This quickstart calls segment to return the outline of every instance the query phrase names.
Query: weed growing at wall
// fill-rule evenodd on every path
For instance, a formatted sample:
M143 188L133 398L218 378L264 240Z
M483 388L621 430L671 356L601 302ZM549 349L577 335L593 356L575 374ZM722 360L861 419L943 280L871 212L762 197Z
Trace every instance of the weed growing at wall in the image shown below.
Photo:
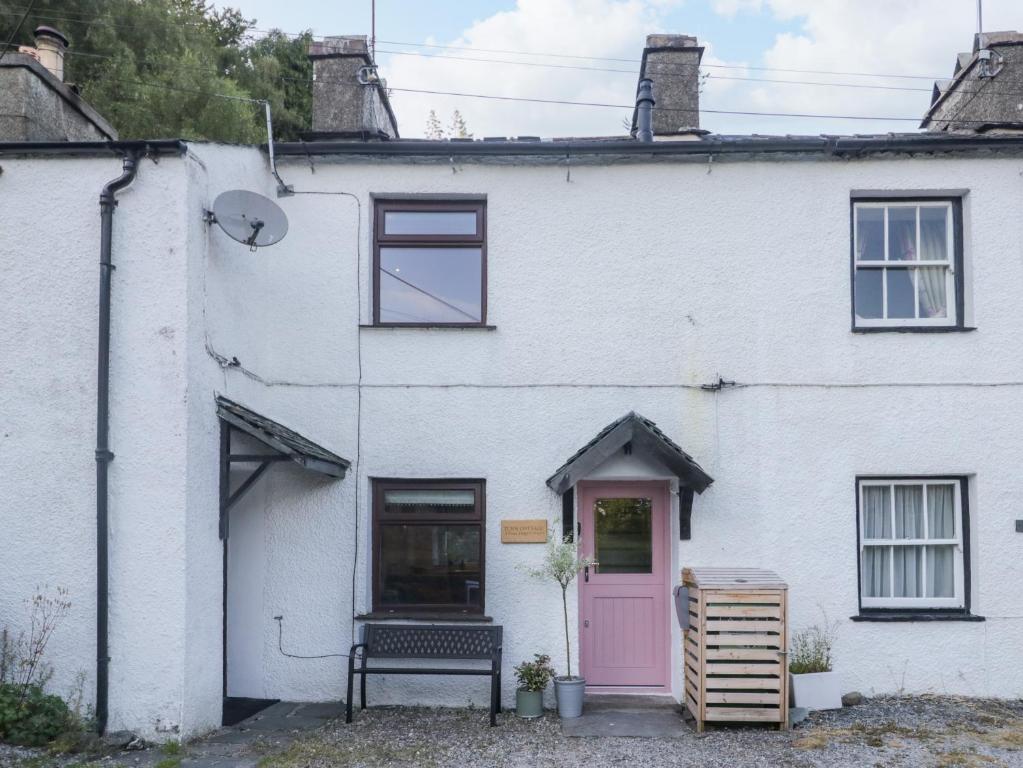
M81 694L78 695L77 715L61 697L46 692L45 687L52 676L52 669L45 661L46 648L54 632L71 608L67 588L58 588L51 594L40 591L29 600L29 616L27 629L15 635L6 627L0 630L0 741L27 746L41 746L74 729L80 729L83 720L80 713Z

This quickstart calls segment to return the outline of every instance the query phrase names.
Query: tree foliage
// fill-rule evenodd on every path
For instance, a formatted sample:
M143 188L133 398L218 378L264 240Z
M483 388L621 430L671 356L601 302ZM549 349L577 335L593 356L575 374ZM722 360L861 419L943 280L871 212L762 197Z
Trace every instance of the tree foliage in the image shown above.
M256 20L244 18L240 11L230 7L217 10L206 0L38 0L13 39L17 44L32 45L32 31L41 24L57 28L72 41L65 65L65 77L118 131L122 139L175 137L245 143L265 141L265 114L262 106L245 99L268 100L272 107L275 139L293 140L310 126L312 69L306 54L311 33L291 37L277 30L256 38L251 31ZM0 0L0 42L8 39L24 13L28 0Z
M457 109L453 112L449 125L445 128L438 117L435 110L431 109L428 115L425 134L427 139L440 140L455 138L465 139L472 138L472 134L469 130L466 122Z
M560 586L562 595L566 659L566 676L558 679L574 680L571 669L571 647L568 618L568 607L567 590L576 577L583 569L598 564L592 557L580 555L574 541L569 537L559 538L552 532L548 532L547 547L540 567L536 569L528 569L527 573L533 578L544 581L553 581Z

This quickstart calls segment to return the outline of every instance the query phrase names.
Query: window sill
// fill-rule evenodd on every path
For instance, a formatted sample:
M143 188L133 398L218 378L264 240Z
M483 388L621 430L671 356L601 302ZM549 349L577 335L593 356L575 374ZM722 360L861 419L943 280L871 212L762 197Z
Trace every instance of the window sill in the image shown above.
M878 611L866 610L849 618L855 622L919 622L942 621L977 622L986 621L985 617L961 611L945 611L936 609L911 611L906 610Z
M864 334L875 333L959 333L975 331L977 327L967 326L910 326L865 326L859 327L855 326L851 329L853 333L860 333Z
M492 617L479 614L447 613L442 612L373 612L357 615L355 620L364 621L410 620L419 621L431 621L451 623L489 623L493 621Z
M415 330L463 330L494 331L498 328L493 325L442 323L444 324L360 324L359 328L363 330L400 330L404 329Z

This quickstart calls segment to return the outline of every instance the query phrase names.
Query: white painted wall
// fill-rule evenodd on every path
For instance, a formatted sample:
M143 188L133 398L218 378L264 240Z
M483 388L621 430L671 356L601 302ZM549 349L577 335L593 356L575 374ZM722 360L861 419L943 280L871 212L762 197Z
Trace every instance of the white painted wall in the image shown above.
M218 372L202 351L203 327L197 309L205 247L196 171L192 160L165 158L158 164L143 161L136 181L122 193L114 222L110 437L115 458L110 469L110 729L131 728L147 738L173 738L220 724L220 629L219 548L216 541L216 443L205 440L213 419L211 374ZM2 440L0 444L0 523L5 549L0 561L0 624L19 631L28 617L23 602L40 587L68 587L73 609L54 635L47 657L54 669L53 691L67 695L83 673L85 701L92 704L95 687L95 400L100 188L122 170L119 159L4 159L0 187L4 226L0 252L8 286L0 312Z
M1023 541L1013 534L1011 499L1022 490L1012 467L1020 459L1018 386L982 388L949 384L1023 382L1023 357L1015 355L1014 284L1022 277L1019 160L961 159L767 163L664 164L572 169L518 165L329 162L284 161L282 173L298 190L354 193L362 203L360 236L353 199L302 195L280 200L292 224L287 240L256 257L264 269L248 286L231 277L234 292L278 297L274 306L210 306L211 336L217 350L277 384L267 387L228 371L227 393L262 408L354 459L356 351L362 345L362 454L358 477L325 489L320 502L283 502L274 474L256 512L265 557L263 616L248 629L264 638L264 695L336 698L342 693L344 659L296 660L279 655L272 615L284 613L285 650L308 654L343 652L348 643L354 486L360 494L356 611L368 610L368 477L453 476L487 478L487 612L506 627L506 668L540 650L560 659L558 590L529 581L519 570L540 558L541 547L500 545L498 519L560 515L560 502L542 483L552 470L605 424L633 408L653 419L700 461L717 481L695 504L693 540L678 544L678 565L755 565L777 569L792 583L793 627L820 620L820 608L841 622L837 659L847 687L869 691L930 690L1012 695L1023 693L1023 679L1005 658L1022 629L1023 606L1003 578L1015 568ZM974 611L990 616L985 624L854 624L846 619L857 610L854 477L859 473L973 473ZM968 189L966 249L977 330L969 333L853 335L849 330L849 200L852 190ZM371 196L418 194L488 196L489 317L496 331L355 329L370 320ZM485 684L399 678L374 680L372 701L485 702ZM714 394L692 389L719 377L755 385ZM244 332L248 323L274 326L266 339ZM236 248L214 232L214 252Z
M512 164L348 163L285 161L281 173L300 191L349 192L357 197L303 194L279 200L291 221L287 240L255 255L202 223L200 213L220 191L239 187L274 195L263 156L252 148L193 145L189 159L147 163L117 212L112 487L114 574L112 721L152 735L174 727L191 734L216 724L220 691L220 544L217 539L215 391L228 395L354 461L343 482L322 480L293 466L275 466L232 516L229 687L234 694L315 700L342 696L345 658L295 659L280 654L275 616L283 615L284 649L298 656L347 653L353 614L368 609L370 477L479 477L487 479L487 613L505 627L506 701L512 696L511 666L539 651L561 658L559 590L522 575L543 553L539 545L501 545L499 519L560 515L560 500L543 485L547 476L604 425L632 409L654 420L705 467L716 483L694 503L692 540L677 545L677 565L744 565L774 568L789 580L794 628L828 616L841 622L836 658L846 688L1023 695L1023 602L1014 586L1023 538L1013 533L1023 456L1017 287L1023 280L1020 160L986 158L738 163L574 166L569 183L563 167ZM15 291L0 309L0 477L5 491L0 522L10 542L0 563L0 621L13 624L36 582L67 583L77 606L54 641L55 686L66 688L77 669L93 674L93 472L96 261L99 187L120 170L116 160L4 159L0 190L4 213L0 255ZM868 473L972 475L973 607L986 623L853 624L846 618L856 612L855 475ZM856 189L948 190L966 188L966 249L976 332L854 335L849 330L849 196ZM358 329L370 319L371 194L487 195L490 331ZM370 702L486 703L486 682L389 678L374 680ZM710 393L698 388L720 376L751 386ZM244 367L220 369L206 346Z

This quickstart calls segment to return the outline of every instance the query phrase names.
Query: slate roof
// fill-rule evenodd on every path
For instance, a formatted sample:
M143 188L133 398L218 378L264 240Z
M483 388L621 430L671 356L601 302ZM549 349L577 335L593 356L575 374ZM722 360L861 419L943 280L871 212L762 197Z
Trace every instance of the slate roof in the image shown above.
M652 421L635 412L630 412L608 425L557 469L546 482L556 493L563 493L594 469L627 444L631 443L634 449L648 453L665 465L677 476L684 487L690 487L700 494L714 481L694 459L672 440Z
M275 421L265 417L223 396L217 396L216 400L218 417L232 426L249 435L280 454L287 456L305 468L342 479L350 466L350 462Z

